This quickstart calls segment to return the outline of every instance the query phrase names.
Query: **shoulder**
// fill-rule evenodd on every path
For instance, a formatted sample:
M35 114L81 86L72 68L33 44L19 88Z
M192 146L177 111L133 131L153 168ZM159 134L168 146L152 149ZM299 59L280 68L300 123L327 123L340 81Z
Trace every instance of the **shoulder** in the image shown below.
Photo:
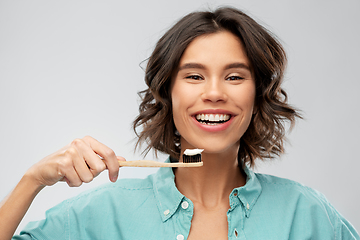
M142 225L152 219L158 220L157 222L161 221L155 198L153 188L153 176L150 176L144 179L120 179L115 183L108 183L90 190L85 191L74 197L64 201L46 212L46 219L36 222L30 223L24 231L39 236L39 239L55 239L56 236L62 239L105 239L104 236L114 236L109 238L115 238L121 234L130 233L131 227L135 223ZM109 232L109 229L114 230Z
M284 190L288 191L289 190L301 193L307 194L314 195L323 199L324 197L325 196L318 191L314 189L299 182L285 178L275 176L266 174L259 173L255 173L256 177L259 181L264 190L271 189Z
M302 208L303 206L307 206L307 208L320 208L327 211L326 212L330 211L333 215L337 215L337 213L333 207L322 193L310 187L304 185L298 182L284 178L273 176L271 175L255 173L256 176L260 183L262 188L262 192L261 196L264 198L276 198L279 203L283 202L287 204L296 204L295 208Z
M76 202L81 202L81 204L88 203L99 201L109 200L114 199L124 199L138 197L136 198L146 195L152 194L153 188L152 176L151 175L146 178L142 179L132 178L124 179L120 179L115 183L107 183L98 187L83 192L73 198L66 200L71 205L78 203Z
M356 236L358 236L355 230L349 222L339 213L322 193L312 188L295 181L270 175L255 173L256 177L261 185L262 191L258 201L271 203L271 205L277 212L276 214L291 221L292 225L291 227L293 231L302 231L300 232L308 231L316 236L315 231L323 235L316 235L323 238L325 233L336 237L334 239L341 239L345 236L352 236L354 240ZM266 203L265 207L269 207ZM305 230L304 226L307 226Z
M309 204L317 205L326 208L333 209L333 207L322 193L312 188L295 181L289 179L273 176L271 175L255 173L255 174L261 185L262 189L262 193L267 197L267 194L276 195L281 198L285 199L286 201L293 200L299 203L299 202L303 201Z
M76 219L82 219L78 223L80 227L87 223L90 218L93 223L95 223L100 226L105 225L109 225L115 218L125 226L125 222L131 220L132 216L137 216L140 214L148 219L148 215L158 212L155 195L153 190L151 176L144 179L120 179L115 183L109 183L81 193L74 197L66 200L52 210L49 211L49 216L58 215L60 211L71 223Z

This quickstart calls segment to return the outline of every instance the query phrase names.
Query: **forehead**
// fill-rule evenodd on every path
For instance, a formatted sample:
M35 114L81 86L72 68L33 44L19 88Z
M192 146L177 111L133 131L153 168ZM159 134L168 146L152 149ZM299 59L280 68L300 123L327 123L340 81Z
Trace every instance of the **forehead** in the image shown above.
M190 62L206 64L212 65L217 64L223 64L227 65L234 62L241 62L249 66L249 61L246 54L242 41L235 35L227 31L221 31L214 33L210 34L202 35L194 39L188 46L185 50L180 60L179 67Z

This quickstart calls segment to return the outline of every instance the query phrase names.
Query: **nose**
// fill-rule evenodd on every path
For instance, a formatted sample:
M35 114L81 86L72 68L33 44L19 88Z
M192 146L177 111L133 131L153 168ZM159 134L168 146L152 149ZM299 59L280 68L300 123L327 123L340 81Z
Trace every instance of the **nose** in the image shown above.
M212 80L208 80L205 82L202 96L202 100L205 101L216 102L220 102L227 101L227 95L226 93L224 84L218 79L210 79Z

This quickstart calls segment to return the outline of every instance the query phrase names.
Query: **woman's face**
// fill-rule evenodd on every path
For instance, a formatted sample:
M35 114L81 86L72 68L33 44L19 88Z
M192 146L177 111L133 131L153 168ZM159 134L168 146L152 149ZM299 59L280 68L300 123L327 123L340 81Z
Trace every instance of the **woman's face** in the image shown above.
M187 148L199 148L203 149L208 153L220 153L229 150L238 150L240 137L244 134L249 125L253 113L255 96L255 82L252 76L248 59L245 53L242 42L234 35L226 30L216 33L198 37L191 42L185 51L180 61L179 68L173 79L171 92L172 96L173 116L175 125L181 136L181 147L183 150Z

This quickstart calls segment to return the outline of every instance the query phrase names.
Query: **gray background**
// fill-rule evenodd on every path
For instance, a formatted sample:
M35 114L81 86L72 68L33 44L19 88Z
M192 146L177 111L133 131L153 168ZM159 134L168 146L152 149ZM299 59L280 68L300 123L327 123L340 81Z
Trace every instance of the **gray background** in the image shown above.
M220 5L231 5L244 10L280 37L289 55L289 65L284 86L288 92L290 103L303 110L305 120L299 121L295 128L288 136L291 144L287 144L287 153L273 162L258 165L256 171L293 179L321 191L344 216L359 230L360 226L359 159L359 98L360 14L360 0L330 1L279 1L258 0L218 1L184 0L180 1L159 0L155 1L96 1L0 1L0 150L1 154L0 181L0 199L4 198L16 184L27 169L36 162L77 138L90 135L112 148L118 154L130 160L141 158L140 153L133 151L135 136L131 129L131 123L137 114L138 102L137 92L144 89L143 77L144 73L138 64L149 56L158 38L178 19L191 11L214 8ZM47 188L38 195L19 228L20 230L29 221L43 218L46 209L86 189L108 182L107 173L103 173L90 184L85 184L79 188L70 188L63 182ZM157 169L144 169L122 168L120 177L144 177ZM151 153L146 159L153 158Z

